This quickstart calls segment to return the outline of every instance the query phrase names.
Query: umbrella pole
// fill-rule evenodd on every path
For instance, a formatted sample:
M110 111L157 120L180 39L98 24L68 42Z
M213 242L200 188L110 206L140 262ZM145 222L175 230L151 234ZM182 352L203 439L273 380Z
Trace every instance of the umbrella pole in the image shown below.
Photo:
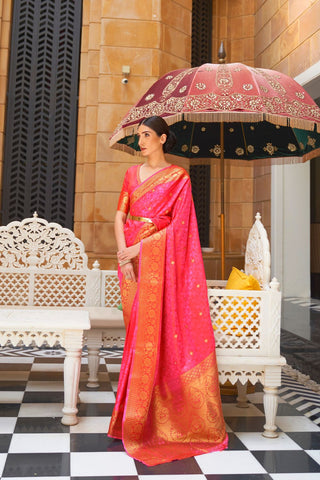
M220 181L221 203L221 212L220 216L221 224L221 279L224 280L225 278L225 228L224 205L224 126L223 122L220 122L220 145L221 149L220 160Z

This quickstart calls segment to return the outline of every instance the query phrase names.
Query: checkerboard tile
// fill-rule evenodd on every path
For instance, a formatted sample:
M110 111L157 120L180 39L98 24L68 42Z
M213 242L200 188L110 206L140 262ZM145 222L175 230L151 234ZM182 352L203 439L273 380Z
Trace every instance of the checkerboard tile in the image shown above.
M0 475L2 479L79 480L262 480L320 480L320 426L312 419L312 415L306 415L300 399L297 408L291 398L296 394L306 396L308 403L320 401L320 395L310 392L284 374L280 395L277 422L279 429L279 437L275 439L264 438L261 434L264 423L262 386L257 385L255 393L249 394L249 409L238 409L234 396L222 396L223 407L229 438L229 448L222 452L212 453L152 467L148 467L127 456L121 441L110 438L106 435L114 403L121 362L121 351L105 351L101 357L99 371L102 386L97 390L89 390L86 385L88 367L85 353L82 360L80 387L79 424L70 427L60 424L63 399L63 350L32 349L28 350L2 349L0 360Z

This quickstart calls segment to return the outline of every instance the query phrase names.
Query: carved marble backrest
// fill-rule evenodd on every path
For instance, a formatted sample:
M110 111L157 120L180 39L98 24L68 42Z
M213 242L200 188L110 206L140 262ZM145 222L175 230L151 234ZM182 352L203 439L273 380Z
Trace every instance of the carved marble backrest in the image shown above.
M92 281L88 281L88 276L93 274L87 268L88 259L82 242L76 237L72 231L55 223L50 223L44 219L38 217L36 213L31 218L27 218L21 221L15 221L0 227L0 305L8 305L61 306L83 306L88 304L88 287Z
M261 216L258 212L255 217L255 222L250 230L246 245L245 260L245 273L253 275L259 282L263 288L267 288L270 282L270 267L271 261L270 250L270 246L267 233L261 221Z
M43 269L58 269L79 270L87 267L87 256L85 252L83 243L77 239L72 231L63 227L56 223L50 223L44 219L39 218L35 212L32 218L27 218L21 221L14 221L5 226L0 226L0 267L11 268L17 269L22 268L35 267Z

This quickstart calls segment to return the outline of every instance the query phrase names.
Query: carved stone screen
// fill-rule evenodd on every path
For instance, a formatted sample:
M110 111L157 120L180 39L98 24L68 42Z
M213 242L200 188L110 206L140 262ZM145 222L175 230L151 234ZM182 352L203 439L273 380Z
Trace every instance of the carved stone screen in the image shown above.
M210 210L210 165L190 165L190 176L192 187L192 193L194 200L199 232L200 242L202 247L208 247L209 245Z
M35 209L40 216L69 228L73 227L74 187L78 97L82 4L82 0L15 0L13 6L12 30L10 52L10 66L8 86L3 180L2 223L5 224L13 220L30 217Z
M192 0L192 44L191 63L192 67L198 66L203 64L212 62L211 46L212 42L212 0Z
M212 0L193 0L192 5L192 45L191 62L192 68L206 63L211 63L212 25ZM210 207L210 165L192 165L190 168L190 175L192 186L192 190L195 206L198 224L201 247L209 247Z

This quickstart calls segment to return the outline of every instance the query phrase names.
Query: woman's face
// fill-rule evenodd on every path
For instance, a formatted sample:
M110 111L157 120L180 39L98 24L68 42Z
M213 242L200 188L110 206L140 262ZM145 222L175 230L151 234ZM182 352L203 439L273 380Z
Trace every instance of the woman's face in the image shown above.
M143 156L149 156L164 149L162 147L166 140L166 136L167 135L163 134L159 137L157 133L153 129L143 124L138 127L137 134L139 139L138 143Z

